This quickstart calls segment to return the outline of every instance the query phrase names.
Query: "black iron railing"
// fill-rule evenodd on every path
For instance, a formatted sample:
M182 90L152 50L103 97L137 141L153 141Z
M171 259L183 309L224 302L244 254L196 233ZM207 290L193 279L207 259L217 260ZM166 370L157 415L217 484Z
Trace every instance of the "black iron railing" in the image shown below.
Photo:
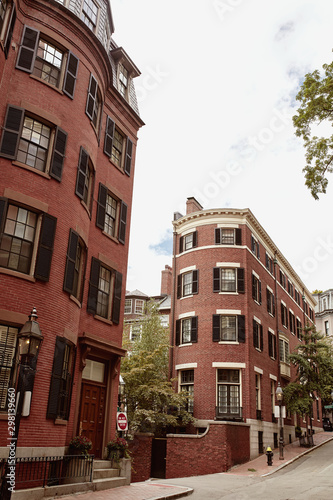
M217 406L216 409L216 419L223 420L242 420L242 407L234 406Z
M93 464L94 456L90 455L86 456L82 455L67 455L63 456L37 457L17 457L15 461L15 490L22 489L67 484L80 480L80 482L91 482L93 473ZM1 490L3 492L4 484L7 480L5 476L6 459L0 459L0 470L2 481Z

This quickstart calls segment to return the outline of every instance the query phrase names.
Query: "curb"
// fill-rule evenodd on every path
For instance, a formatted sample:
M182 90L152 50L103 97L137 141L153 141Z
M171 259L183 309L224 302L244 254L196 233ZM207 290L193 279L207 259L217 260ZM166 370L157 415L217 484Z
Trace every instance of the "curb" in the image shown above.
M330 441L333 440L333 437L331 437L321 443L310 448L286 462L282 464L274 470L265 474L264 474L259 477L266 477L271 475L289 465L305 455L318 448Z
M169 494L171 495L159 496L149 499L152 500L166 500L177 499L182 497L187 496L193 493L194 489L185 487L183 492L173 493ZM170 485L171 486L177 487L180 488L178 486Z

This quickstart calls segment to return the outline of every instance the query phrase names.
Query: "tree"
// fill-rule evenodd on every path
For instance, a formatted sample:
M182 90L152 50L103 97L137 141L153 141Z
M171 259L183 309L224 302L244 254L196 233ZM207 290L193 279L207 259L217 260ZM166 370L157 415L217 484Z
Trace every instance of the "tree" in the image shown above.
M324 400L329 398L333 385L333 362L331 338L325 337L321 334L317 332L314 326L309 326L304 328L303 333L303 343L299 344L295 351L289 355L289 360L297 369L296 379L284 388L283 393L288 410L302 415L306 415L310 420L310 426L312 429L312 415L313 403L318 397Z
M158 311L158 304L153 301L149 301L145 314L140 322L141 328L141 335L131 342L125 337L123 345L128 351L121 367L121 374L125 383L125 396L129 425L132 432L138 431L153 432L157 435L165 434L167 428L187 424L193 421L192 415L186 411L188 400L187 394L174 392L172 381L168 381L169 335L168 329L162 325Z
M304 169L306 182L305 183L310 190L313 197L318 200L318 193L326 193L327 184L328 184L327 174L333 172L333 135L326 137L311 136L311 127L323 123L332 124L333 118L333 64L323 64L324 76L317 70L305 75L304 81L296 97L301 104L293 118L293 122L296 129L296 135L303 138L306 151L306 165Z

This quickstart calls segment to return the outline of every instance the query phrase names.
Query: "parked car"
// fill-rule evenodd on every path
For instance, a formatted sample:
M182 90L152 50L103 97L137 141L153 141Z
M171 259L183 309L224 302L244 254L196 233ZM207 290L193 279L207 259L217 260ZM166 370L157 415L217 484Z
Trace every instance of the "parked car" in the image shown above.
M333 431L333 427L331 421L330 422L329 418L323 418L323 427L324 431Z

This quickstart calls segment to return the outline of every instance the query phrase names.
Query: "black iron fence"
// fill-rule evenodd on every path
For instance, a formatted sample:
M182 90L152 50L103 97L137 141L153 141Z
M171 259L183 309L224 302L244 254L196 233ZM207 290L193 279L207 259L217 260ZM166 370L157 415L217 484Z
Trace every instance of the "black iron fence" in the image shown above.
M16 457L15 464L14 475L11 471L11 476L14 480L15 486L15 490L30 488L69 484L75 482L91 482L93 474L93 464L94 456L90 455L86 456L82 455L67 455L63 456L37 457ZM6 474L6 465L7 459L0 459L0 470L2 482L0 492L0 498L4 498L1 494L4 490L7 481Z

